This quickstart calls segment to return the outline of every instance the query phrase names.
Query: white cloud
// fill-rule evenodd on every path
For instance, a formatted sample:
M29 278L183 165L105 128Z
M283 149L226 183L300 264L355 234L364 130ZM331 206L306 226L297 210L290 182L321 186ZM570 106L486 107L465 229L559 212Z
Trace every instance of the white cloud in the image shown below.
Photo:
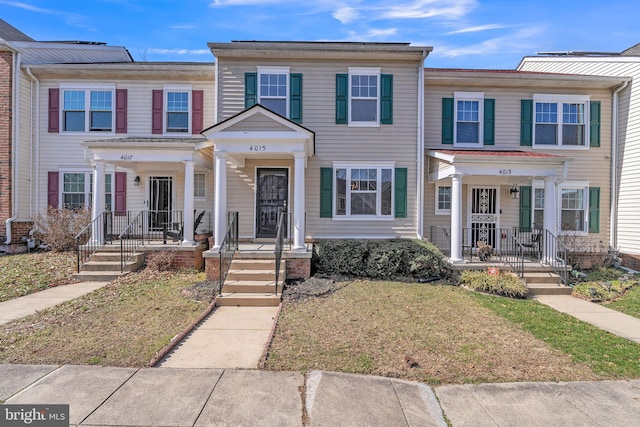
M211 51L207 49L197 49L193 50L187 49L178 49L180 48L172 49L165 49L151 48L147 50L146 49L146 53L152 54L167 55L196 55L211 54Z
M468 14L477 6L477 0L418 0L409 4L395 5L382 10L380 16L385 19L416 19L438 17L450 19L458 19Z
M192 29L196 28L196 25L186 24L188 25L174 25L168 27L171 29Z
M543 33L544 29L540 27L530 27L515 32L515 33L500 37L489 39L475 44L458 47L447 47L441 44L437 49L434 49L434 54L447 57L458 57L468 55L485 55L510 52L518 53L532 50L536 43L539 34Z
M88 18L85 16L79 14L60 11L38 7L24 2L8 1L0 1L1 4L26 10L37 13L58 16L62 17L66 24L89 30L93 30L95 29L87 24Z
M335 10L332 16L343 24L349 23L359 17L359 12L355 9L351 7L346 6L342 6Z
M364 33L358 33L354 31L349 31L347 39L353 41L368 41L374 39L386 38L395 35L397 32L397 28L390 28L386 29L371 29Z
M508 27L505 25L495 24L489 24L485 25L464 28L446 33L446 35L450 35L466 33L478 32L497 29L506 28Z

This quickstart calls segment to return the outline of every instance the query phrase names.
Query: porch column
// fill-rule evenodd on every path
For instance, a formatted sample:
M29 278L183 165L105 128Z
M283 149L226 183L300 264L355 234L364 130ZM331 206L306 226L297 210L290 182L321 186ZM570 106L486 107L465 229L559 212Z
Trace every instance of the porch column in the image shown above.
M294 153L295 162L294 165L294 203L293 218L294 232L293 251L306 251L305 241L305 167L306 153Z
M555 179L554 177L546 177L544 181L544 198L543 221L543 229L548 231L557 237L557 197ZM554 260L556 251L555 242L546 242L543 234L543 260Z
M187 246L195 245L195 241L193 239L195 230L194 229L194 160L186 160L183 162L185 165L184 201L183 222L183 240L180 245Z
M219 250L221 246L226 233L227 209L227 189L226 178L227 168L226 166L227 152L215 152L215 192L214 211L215 219L214 230L215 234L214 239L214 245L213 250Z
M463 174L455 174L450 176L452 181L451 192L451 238L450 261L455 263L464 262L462 255L462 180Z
M91 239L91 244L100 245L104 243L104 232L107 231L103 229L104 223L101 221L95 221L105 210L105 165L103 161L95 161L93 176L93 186L92 190L93 194L92 207L92 213L91 217L93 221Z

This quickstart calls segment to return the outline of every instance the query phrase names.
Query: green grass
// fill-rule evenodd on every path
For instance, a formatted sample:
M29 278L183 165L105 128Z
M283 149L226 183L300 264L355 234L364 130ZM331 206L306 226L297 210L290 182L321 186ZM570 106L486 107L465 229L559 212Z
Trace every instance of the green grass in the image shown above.
M476 294L474 299L500 316L518 325L524 330L541 340L569 355L574 362L587 364L598 376L608 378L640 378L640 345L608 333L591 325L564 314L531 300L513 300Z
M640 318L640 286L637 286L627 292L624 296L617 300L613 302L605 304L606 307L613 309L637 318Z
M39 253L8 255L0 257L0 302L26 295L45 289L53 285L63 284L72 282L71 275L75 270L76 261L75 254L71 253Z

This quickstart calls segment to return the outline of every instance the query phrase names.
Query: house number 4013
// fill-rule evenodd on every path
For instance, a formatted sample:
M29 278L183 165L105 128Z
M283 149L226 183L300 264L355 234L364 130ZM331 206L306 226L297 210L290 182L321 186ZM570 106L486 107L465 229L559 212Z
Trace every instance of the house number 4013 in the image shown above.
M510 175L512 174L512 170L510 169L500 169L499 172L500 175Z

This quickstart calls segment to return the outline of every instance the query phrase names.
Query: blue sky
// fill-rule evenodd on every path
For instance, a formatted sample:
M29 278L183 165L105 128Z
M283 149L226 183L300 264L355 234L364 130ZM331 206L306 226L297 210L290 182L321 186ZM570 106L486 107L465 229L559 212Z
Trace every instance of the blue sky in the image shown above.
M280 40L402 42L435 47L425 63L427 67L496 68L515 68L522 57L540 51L564 51L569 50L618 52L640 42L639 20L640 12L636 1L606 0L344 0L98 0L33 0L11 1L0 0L0 17L37 40L72 40L99 41L126 46L136 61L211 61L213 57L205 44L209 41L224 42L234 40Z

